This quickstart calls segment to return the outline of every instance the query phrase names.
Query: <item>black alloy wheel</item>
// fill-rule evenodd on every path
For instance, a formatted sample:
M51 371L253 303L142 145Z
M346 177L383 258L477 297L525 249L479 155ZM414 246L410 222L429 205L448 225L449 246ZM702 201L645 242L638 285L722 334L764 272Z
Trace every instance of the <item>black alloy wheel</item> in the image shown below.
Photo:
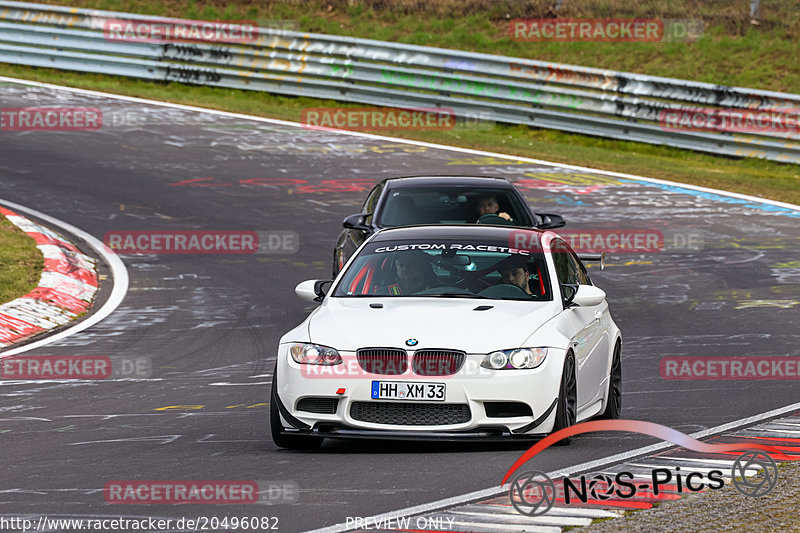
M577 386L575 356L571 350L566 353L560 387L554 428L553 432L575 425L577 413ZM554 445L567 445L571 443L573 437L569 436L560 440Z

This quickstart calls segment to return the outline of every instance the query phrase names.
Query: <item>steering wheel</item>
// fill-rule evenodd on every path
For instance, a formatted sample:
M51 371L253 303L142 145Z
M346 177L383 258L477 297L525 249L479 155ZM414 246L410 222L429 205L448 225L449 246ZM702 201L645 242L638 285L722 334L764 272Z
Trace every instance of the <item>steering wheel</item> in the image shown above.
M485 214L479 217L477 221L478 224L499 225L512 225L514 220L508 220L501 217L497 214L490 214Z
M488 297L516 299L531 299L532 295L529 294L521 288L516 285L510 284L499 284L487 288L481 291L479 295Z

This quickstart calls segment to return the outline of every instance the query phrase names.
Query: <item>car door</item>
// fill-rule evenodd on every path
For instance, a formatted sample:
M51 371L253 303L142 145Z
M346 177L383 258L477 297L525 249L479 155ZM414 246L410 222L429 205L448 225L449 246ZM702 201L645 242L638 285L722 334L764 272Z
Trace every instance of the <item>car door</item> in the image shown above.
M571 341L577 364L578 404L579 409L595 401L602 393L600 385L605 376L607 368L608 336L603 325L608 314L608 306L605 301L598 305L586 307L574 306L565 309L571 328L572 337ZM560 285L591 285L591 281L585 269L575 254L563 240L555 238L551 243L552 255Z
M366 198L361 211L365 215L364 222L367 225L372 226L373 221L376 208L384 188L384 183L382 182L373 188ZM372 232L356 230L351 230L351 240L355 246L353 251L357 248L370 236Z
M605 300L594 306L576 306L571 308L572 312L578 317L578 321L584 325L583 334L581 341L585 343L585 357L583 365L579 366L580 372L578 380L579 386L579 406L590 404L599 399L603 393L604 388L600 386L608 373L609 338L606 326L610 315L607 302ZM570 251L568 258L572 266L577 272L579 285L592 285L591 281L584 266L574 252ZM580 393L581 386L585 394ZM582 404L580 398L585 400Z

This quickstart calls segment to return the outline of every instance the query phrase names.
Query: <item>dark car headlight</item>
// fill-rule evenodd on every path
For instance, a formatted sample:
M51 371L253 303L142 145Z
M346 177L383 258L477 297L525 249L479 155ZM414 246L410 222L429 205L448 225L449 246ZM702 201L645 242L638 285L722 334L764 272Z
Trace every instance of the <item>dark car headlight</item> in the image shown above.
M518 369L529 369L538 367L543 363L547 355L547 348L537 347L539 348L520 348L516 349L495 351L488 354L481 363L481 367L495 370Z
M289 345L289 353L294 361L301 364L329 365L329 366L341 364L342 360L338 351L333 348L309 343L293 343Z

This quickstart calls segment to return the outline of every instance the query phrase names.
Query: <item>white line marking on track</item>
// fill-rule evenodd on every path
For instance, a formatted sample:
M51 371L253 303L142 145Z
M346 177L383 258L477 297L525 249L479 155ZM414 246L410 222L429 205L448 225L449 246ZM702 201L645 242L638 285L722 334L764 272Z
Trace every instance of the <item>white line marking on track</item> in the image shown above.
M72 446L89 444L106 443L137 442L158 442L161 444L168 444L176 440L182 436L180 435L163 435L161 436L147 436L127 438L114 439L90 441L71 443L68 445Z
M777 429L773 429L774 432L782 434L790 434L795 435L800 434L800 430Z
M670 470L675 470L674 466L652 463L639 463L633 462L628 464L628 466L648 469L663 468ZM719 470L719 468L693 466L690 471L687 467L683 469L686 471L698 472L706 474L715 470ZM755 468L751 469L746 469L746 476L754 475L758 473L758 469ZM727 473L723 470L723 478Z
M210 386L239 386L262 385L271 385L271 382L253 382L243 383L221 382L209 383Z
M519 513L500 516L496 514L476 511L464 511L459 509L447 510L447 514L463 516L463 519L471 519L476 520L480 518L488 522L502 520L504 524L507 521L529 524L552 525L575 526L588 526L594 519L586 517L577 517L566 515L551 515L548 510L547 516L530 517Z
M698 463L706 465L717 465L731 467L737 461L733 460L709 459L671 456L666 456L660 457L649 458L649 461L652 461L652 465L657 466L671 466L668 464L664 464L658 461L673 462L677 463L677 466L682 466L686 463Z
M599 518L606 517L619 517L623 512L614 510L593 508L575 508L557 507L553 506L547 513L548 516L569 516ZM466 505L458 507L458 512L476 511L487 512L487 508L492 510L494 515L507 515L522 516L510 505L480 504L473 505Z
M485 531L490 532L494 532L499 531L505 533L561 533L562 528L558 526L532 526L528 524L514 525L507 523L492 523L461 521L454 520L450 525L466 526L472 528L481 528L479 529L470 529L470 531L477 532Z

